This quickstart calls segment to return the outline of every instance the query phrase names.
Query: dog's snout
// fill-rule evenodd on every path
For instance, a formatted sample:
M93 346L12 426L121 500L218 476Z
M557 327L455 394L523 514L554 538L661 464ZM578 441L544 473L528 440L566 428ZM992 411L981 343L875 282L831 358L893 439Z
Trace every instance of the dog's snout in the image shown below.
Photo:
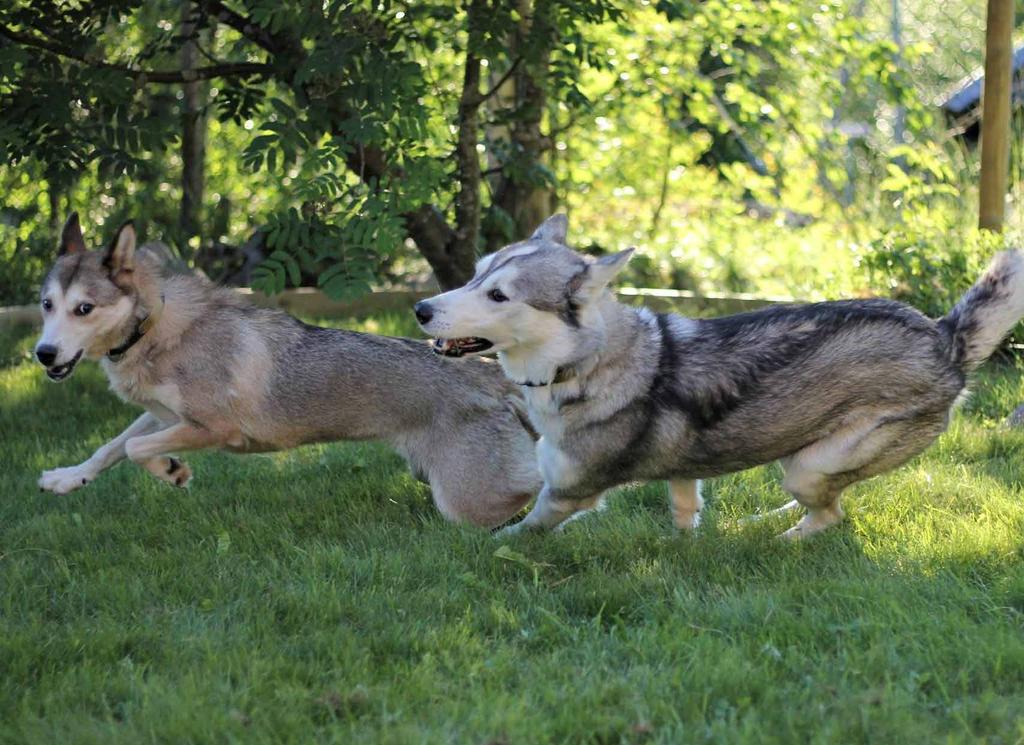
M420 301L414 305L414 310L417 321L421 324L426 324L430 322L434 314L432 307L425 301Z
M48 367L52 366L56 359L58 354L58 350L56 346L48 344L39 344L35 351L36 356L40 363Z

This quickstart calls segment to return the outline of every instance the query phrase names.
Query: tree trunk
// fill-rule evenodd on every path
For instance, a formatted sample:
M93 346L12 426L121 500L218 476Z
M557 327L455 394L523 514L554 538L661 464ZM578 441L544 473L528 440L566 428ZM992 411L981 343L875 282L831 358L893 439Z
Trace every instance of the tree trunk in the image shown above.
M180 207L179 225L182 236L182 251L185 256L191 253L186 247L193 237L200 235L205 178L205 156L206 122L204 107L205 92L202 81L183 82L181 159L182 163L182 195ZM182 70L191 70L197 67L199 54L197 40L198 31L195 16L196 10L192 2L183 2L181 13L181 34L185 39L181 51Z
M414 211L403 215L408 235L412 238L420 252L429 263L442 290L454 289L463 285L472 278L474 271L473 261L460 261L454 252L456 237L455 231L449 226L442 213L432 205L423 205Z
M481 61L477 53L481 43L479 28L480 16L486 10L485 3L480 0L473 0L467 12L468 35L463 87L458 112L458 138L456 151L460 189L455 205L456 225L454 240L450 251L453 263L460 267L474 265L480 230L480 194L481 172L478 150L479 109L482 102L480 93Z
M998 232L1003 229L1009 160L1009 143L1011 108L1011 87L1012 35L1014 16L1014 0L988 0L986 31L985 71L983 94L981 132L981 162L979 228Z
M503 135L508 141L508 152L505 157L519 162L512 171L519 175L539 164L548 146L548 139L542 131L542 121L547 99L544 84L548 69L551 49L555 40L554 28L548 29L538 48L532 48L529 63L520 65L511 79L512 89L498 92L507 104L509 97L515 117L510 128L493 128L491 148ZM554 206L554 195L551 185L539 182L536 175L525 178L501 173L495 180L493 204L508 214L513 223L514 235L508 236L493 223L485 236L488 250L495 250L508 241L525 238L550 214ZM538 10L545 0L519 0L520 23L513 33L509 43L513 58L521 56L535 24L544 22Z

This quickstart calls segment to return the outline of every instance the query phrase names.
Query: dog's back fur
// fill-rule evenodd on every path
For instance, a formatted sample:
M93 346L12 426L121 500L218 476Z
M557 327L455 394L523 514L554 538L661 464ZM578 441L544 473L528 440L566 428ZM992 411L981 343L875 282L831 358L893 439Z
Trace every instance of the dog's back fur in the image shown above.
M876 411L910 406L923 411L946 410L965 385L963 373L951 364L947 340L931 320L910 308L890 301L869 300L777 307L718 319L694 320L629 308L610 301L600 307L607 327L628 330L609 336L600 364L567 400L554 391L551 407L556 408L566 435L579 434L573 448L588 452L594 406L600 406L601 442L618 441L614 459L591 453L595 489L607 488L610 479L705 478L746 468L790 455L844 426L845 420L867 400ZM601 390L602 402L585 406L586 398Z

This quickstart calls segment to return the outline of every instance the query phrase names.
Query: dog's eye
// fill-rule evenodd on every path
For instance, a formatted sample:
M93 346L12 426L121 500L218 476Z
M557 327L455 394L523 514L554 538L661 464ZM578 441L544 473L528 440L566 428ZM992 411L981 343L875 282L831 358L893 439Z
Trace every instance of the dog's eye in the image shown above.
M86 316L93 310L94 306L89 303L81 303L75 308L74 312L76 316Z
M494 288L487 293L488 298L495 302L506 302L510 299L498 288Z
M52 301L48 298L43 299L41 304L44 311L50 311L53 306Z

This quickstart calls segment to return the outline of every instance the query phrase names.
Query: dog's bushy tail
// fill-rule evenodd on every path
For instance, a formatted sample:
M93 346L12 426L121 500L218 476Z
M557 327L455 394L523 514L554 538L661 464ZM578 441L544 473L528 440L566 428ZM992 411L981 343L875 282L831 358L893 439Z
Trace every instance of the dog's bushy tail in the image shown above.
M991 356L1008 333L1024 315L1024 255L1016 249L998 254L984 274L947 315L938 322L950 332L952 343L952 362L965 372L971 372L982 364Z

